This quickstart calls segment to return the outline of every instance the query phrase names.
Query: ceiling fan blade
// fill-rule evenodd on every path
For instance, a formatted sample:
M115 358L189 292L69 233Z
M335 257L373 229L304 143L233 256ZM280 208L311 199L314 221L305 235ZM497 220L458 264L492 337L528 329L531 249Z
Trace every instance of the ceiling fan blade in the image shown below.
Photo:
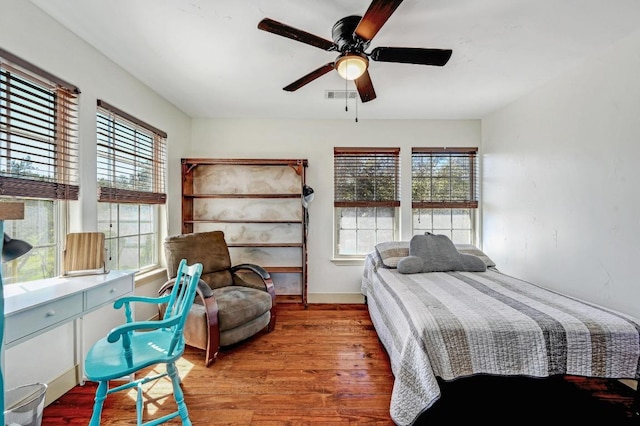
M375 61L388 62L392 62L427 65L444 66L448 61L452 54L452 50L446 49L411 48L389 47L376 47L371 53L370 58Z
M334 69L334 62L323 65L322 67L321 67L311 72L283 88L283 90L291 92L296 90L318 78L329 72Z
M307 44L329 51L336 50L335 44L331 41L312 34L273 20L268 18L263 18L258 25L258 29L295 40Z
M373 0L355 30L355 34L365 41L370 41L377 33L402 2L402 0Z
M362 76L355 80L355 84L359 94L362 103L364 103L376 99L376 94L368 70L366 70Z

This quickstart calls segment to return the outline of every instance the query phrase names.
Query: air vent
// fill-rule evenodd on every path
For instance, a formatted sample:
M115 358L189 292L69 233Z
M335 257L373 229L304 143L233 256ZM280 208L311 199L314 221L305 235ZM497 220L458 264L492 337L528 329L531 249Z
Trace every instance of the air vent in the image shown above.
M326 90L325 93L325 99L328 99L333 100L331 99L340 100L345 100L345 98L352 99L356 99L357 95L357 91L345 90Z

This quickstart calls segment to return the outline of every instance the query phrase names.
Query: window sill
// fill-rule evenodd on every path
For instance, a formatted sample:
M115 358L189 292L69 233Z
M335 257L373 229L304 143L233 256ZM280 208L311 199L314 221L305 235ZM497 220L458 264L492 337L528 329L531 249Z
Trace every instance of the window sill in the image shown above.
M159 268L147 271L135 275L135 283L136 287L148 284L154 281L160 280L165 281L167 280L167 275L166 268Z
M338 266L362 266L364 263L365 258L363 257L361 258L334 258L330 259L331 262Z

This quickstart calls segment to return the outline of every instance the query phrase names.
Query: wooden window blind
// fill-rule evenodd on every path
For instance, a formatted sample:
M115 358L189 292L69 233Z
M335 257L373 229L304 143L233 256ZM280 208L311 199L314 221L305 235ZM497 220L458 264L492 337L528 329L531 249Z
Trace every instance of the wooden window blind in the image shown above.
M78 167L77 104L79 89L0 48L0 195L49 199L77 200L79 191L78 178Z
M477 148L412 148L412 208L478 208Z
M151 126L98 99L97 126L97 159L98 201L103 202L145 204L162 204L166 203L165 182L166 152L166 133Z
M400 207L400 175L399 148L334 148L334 207Z

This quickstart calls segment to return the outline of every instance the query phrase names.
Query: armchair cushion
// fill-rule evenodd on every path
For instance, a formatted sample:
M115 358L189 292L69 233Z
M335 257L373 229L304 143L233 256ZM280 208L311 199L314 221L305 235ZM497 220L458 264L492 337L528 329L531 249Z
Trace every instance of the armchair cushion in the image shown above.
M269 294L264 291L234 286L215 290L212 299L216 300L217 306L220 308L218 312L218 325L220 333L219 342L222 347L234 344L256 334L267 326L271 319L270 307L271 303ZM184 331L186 341L190 346L206 349L209 343L208 338L208 324L205 306L197 298L189 313L189 318L186 323ZM267 310L252 307L246 311L239 311L234 314L227 312L229 306L240 309L242 305L248 305L257 296L258 304ZM239 290L237 294L231 294L231 290ZM241 322L242 318L246 318L246 322ZM269 299L267 304L265 296Z
M265 291L239 286L231 286L220 288L213 291L215 297L218 304L219 310L218 314L220 331L221 333L239 326L252 320L270 311L272 304L271 296Z

